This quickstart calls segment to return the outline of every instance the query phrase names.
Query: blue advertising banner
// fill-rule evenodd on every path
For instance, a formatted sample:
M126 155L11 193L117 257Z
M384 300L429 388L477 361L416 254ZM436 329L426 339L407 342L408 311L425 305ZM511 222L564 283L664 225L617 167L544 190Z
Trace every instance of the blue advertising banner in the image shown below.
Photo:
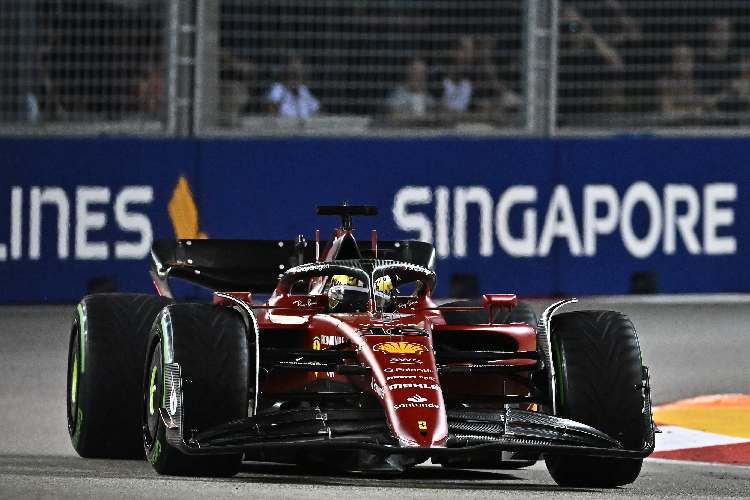
M75 303L90 289L153 292L154 288L148 273L151 244L154 238L175 237L167 206L181 174L192 180L197 176L197 144L193 141L151 141L106 139L66 140L2 139L0 143L0 280L0 303Z
M609 294L627 292L632 273L653 273L658 279L660 291L669 293L750 292L746 262L750 251L750 171L746 166L750 154L750 142L744 139L682 139L622 138L607 141L587 140L558 142L557 166L562 184L569 190L578 228L578 238L559 237L556 244L560 245L559 290L566 293ZM580 251L572 248L580 242Z
M743 163L750 154L750 139L676 139L628 137L583 140L509 139L314 139L252 140L0 139L0 303L77 302L87 291L115 287L121 291L150 292L153 288L148 275L149 247L154 239L181 237L238 238L314 238L317 228L326 239L338 220L315 216L315 204L377 204L381 213L375 218L355 218L358 238L370 240L370 229L378 229L379 239L422 239L436 245L439 297L456 293L451 277L474 282L481 292L515 293L521 296L624 294L643 276L651 288L670 293L747 292L750 274L742 264L749 252L750 173Z

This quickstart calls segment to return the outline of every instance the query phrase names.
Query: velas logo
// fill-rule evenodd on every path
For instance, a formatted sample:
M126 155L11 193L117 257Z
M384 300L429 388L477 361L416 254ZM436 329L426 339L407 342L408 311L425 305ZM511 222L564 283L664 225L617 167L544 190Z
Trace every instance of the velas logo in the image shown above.
M423 346L418 344L406 342L387 342L385 343L380 343L374 346L372 350L390 354L419 354L428 349Z
M209 237L199 229L199 216L197 207L187 180L184 175L179 178L178 183L174 190L168 206L168 212L178 239L206 239Z

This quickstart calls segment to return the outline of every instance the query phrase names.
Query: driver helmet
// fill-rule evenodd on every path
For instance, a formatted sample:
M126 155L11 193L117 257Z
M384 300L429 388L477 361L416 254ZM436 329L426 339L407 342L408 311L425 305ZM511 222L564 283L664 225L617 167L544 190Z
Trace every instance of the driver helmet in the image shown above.
M367 312L369 301L369 293L368 289L362 281L354 277L343 275L335 275L331 277L330 286L328 290L328 300L330 308L330 312L334 313L357 312Z
M375 306L376 310L386 312L392 312L394 308L394 290L392 281L390 277L386 275L375 280L374 285L374 292Z

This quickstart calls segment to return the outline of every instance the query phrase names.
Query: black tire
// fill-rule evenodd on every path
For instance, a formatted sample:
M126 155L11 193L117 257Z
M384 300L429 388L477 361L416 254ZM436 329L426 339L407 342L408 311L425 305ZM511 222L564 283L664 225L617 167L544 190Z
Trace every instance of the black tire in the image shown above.
M650 438L650 415L644 415L643 371L640 348L635 328L627 316L621 313L609 311L577 311L553 316L551 331L554 363L557 369L558 387L558 415L589 425L620 441L626 450L642 450ZM593 456L549 455L545 457L548 470L558 485L576 487L614 487L632 483L639 475L643 459L606 458Z
M165 407L164 391L165 387L165 325L171 325L174 360L180 367L183 402L183 427L199 433L219 424L247 417L248 407L248 348L245 323L239 312L227 307L205 304L176 304L163 309L152 330L142 388L142 443L148 460L158 474L179 476L232 477L240 470L242 454L208 455L187 455L167 442L165 425L158 410Z
M78 305L71 330L68 358L67 392L66 396L68 429L73 447L80 456L87 458L130 459L144 459L141 436L141 406L142 360L145 355L152 323L162 308L171 303L171 299L150 295L112 293L86 296Z
M537 325L537 316L533 309L528 303L519 301L514 309L510 309L495 310L493 316L493 324L521 323L526 323L535 328ZM452 310L442 312L443 317L448 325L471 325L486 324L489 318L489 314L487 310ZM477 299L463 300L446 303L440 307L482 307L482 301Z

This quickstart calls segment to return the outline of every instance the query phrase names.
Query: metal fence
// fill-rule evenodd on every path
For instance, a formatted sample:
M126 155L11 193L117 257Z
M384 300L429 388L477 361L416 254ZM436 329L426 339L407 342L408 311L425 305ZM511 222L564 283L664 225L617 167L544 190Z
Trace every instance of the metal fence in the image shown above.
M159 130L164 96L162 89L163 42L162 21L164 15L163 2L127 0L0 0L0 122L7 133L51 132L68 133L90 130L101 131L113 126L121 130L129 127L138 132L148 129Z
M540 135L640 131L747 133L750 122L750 3L745 0L95 0L0 0L0 134L72 134L85 133L254 136L273 134L371 135L376 134L499 134Z
M285 0L222 0L218 24L219 40L213 55L219 62L218 127L268 132L269 128L356 130L363 133L396 128L450 129L473 127L480 129L515 128L523 127L523 0L312 0L296 2Z
M743 0L561 0L558 10L558 51L556 125L562 131L578 128L586 130L649 129L706 131L712 129L743 131L750 123L750 2Z

